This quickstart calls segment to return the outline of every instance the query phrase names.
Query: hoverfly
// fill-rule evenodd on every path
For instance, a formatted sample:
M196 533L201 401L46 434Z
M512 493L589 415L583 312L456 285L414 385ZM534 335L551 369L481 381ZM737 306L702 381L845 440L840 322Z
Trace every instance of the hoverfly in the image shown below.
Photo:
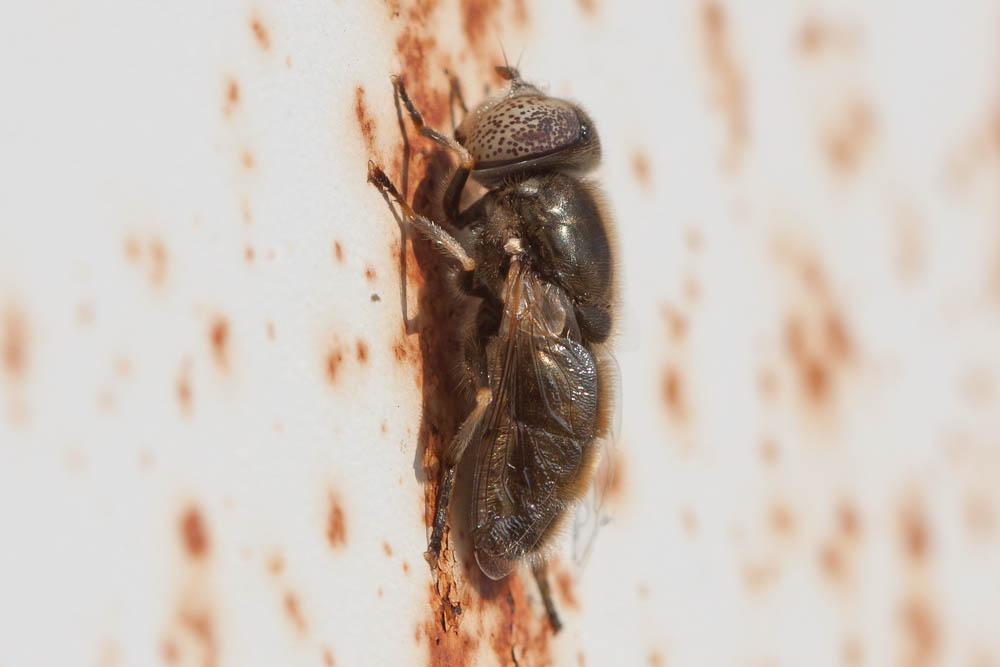
M561 626L551 595L544 564L552 539L592 482L610 411L610 379L602 348L612 331L615 285L608 219L595 186L582 177L600 162L600 141L592 120L576 103L548 96L522 79L515 67L496 68L509 85L505 92L467 113L450 138L425 124L399 77L393 77L395 93L418 132L452 152L458 159L443 196L444 221L436 222L416 213L381 169L370 161L368 179L386 197L396 201L406 225L418 232L459 269L455 277L460 291L479 302L465 339L463 373L473 392L471 409L445 450L427 558L433 565L438 557L459 462L466 456L474 457L470 521L472 547L480 570L491 579L505 578L520 562L530 563L553 629ZM460 198L470 176L489 191L462 211Z

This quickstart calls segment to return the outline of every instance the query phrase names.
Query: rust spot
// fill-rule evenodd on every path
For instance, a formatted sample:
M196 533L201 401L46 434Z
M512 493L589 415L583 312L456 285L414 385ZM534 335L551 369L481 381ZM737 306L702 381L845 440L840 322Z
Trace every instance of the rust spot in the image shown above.
M769 513L769 523L772 530L777 536L788 537L794 534L796 526L795 518L790 508L781 503L776 503L771 506Z
M254 157L252 153L249 149L245 148L241 151L240 159L241 165L247 170L252 170L255 165L255 161Z
M494 15L498 11L500 4L499 0L462 0L461 5L463 30L468 44L475 49L492 48L486 34L487 26L494 22Z
M763 401L771 401L776 398L778 391L778 377L774 370L770 368L761 368L757 374L757 391Z
M694 537L698 531L699 525L697 516L692 508L688 507L682 507L680 514L680 518L682 526L686 534L690 537Z
M542 665L549 665L553 664L550 646L552 635L551 629L544 617L535 611L528 602L521 577L509 577L503 584L493 599L499 615L491 635L490 645L499 664Z
M241 95L240 88L238 82L233 78L228 78L225 83L225 88L223 108L223 112L226 117L230 116L240 107Z
M837 512L837 524L840 532L843 537L849 540L856 540L860 537L861 531L861 520L857 510L851 503L844 501L838 505Z
M325 369L328 380L332 383L336 383L338 372L343 361L343 352L338 345L336 346L327 353L325 364Z
M824 134L823 145L827 159L834 171L847 175L858 167L871 144L875 127L874 114L869 103L860 99L852 99L845 106L838 116L830 125Z
M423 345L414 340L403 331L393 344L392 350L394 357L399 364L406 364L418 360L422 349Z
M685 339L688 328L688 321L680 311L674 307L668 304L661 308L662 315L665 321L669 337L675 343L680 343Z
M662 655L660 652L653 650L649 655L647 661L650 667L662 667L666 664Z
M331 548L338 549L342 547L346 544L346 524L345 515L338 498L332 493L329 498L329 505L326 532L326 536Z
M269 558L267 565L268 570L273 576L278 576L282 574L285 568L285 562L283 557L280 553L276 553Z
M190 373L190 364L187 362L183 362L177 376L176 385L176 394L182 415L189 417L193 412L193 394Z
M920 501L914 497L903 503L899 513L899 532L904 554L914 563L921 563L927 559L930 548L930 540L925 509Z
M774 439L770 438L766 438L760 443L759 454L762 462L769 466L774 466L780 461L780 450Z
M116 667L119 663L121 652L117 642L106 640L102 643L97 663L98 667Z
M702 294L701 285L697 278L691 275L689 275L684 278L683 285L683 291L685 299L690 303L695 303L699 301Z
M821 55L835 50L841 53L848 53L856 47L859 41L859 36L856 30L849 26L834 24L817 17L809 17L802 24L797 34L796 45L801 56L805 58L815 58Z
M368 358L368 346L364 341L359 339L356 344L356 355L359 362L363 364L367 362Z
M597 15L598 9L597 0L577 0L577 3L583 14L589 17L593 17Z
M110 389L104 389L98 394L96 403L99 411L108 414L110 414L114 412L116 405L116 400L114 395Z
M731 47L728 20L723 9L717 2L709 1L702 5L700 26L703 40L711 87L711 96L713 104L718 107L726 121L727 133L727 145L723 161L726 170L734 171L740 167L748 139L747 103L744 80Z
M269 320L266 324L266 334L269 340L273 341L276 337L276 330L274 322Z
M335 667L335 663L332 651L329 647L325 647L322 654L324 667Z
M368 110L365 99L365 89L361 86L355 87L354 106L355 116L369 155L374 155L375 151L375 143L376 125L375 121Z
M216 363L220 368L224 370L228 368L228 348L230 340L230 330L228 321L223 316L217 316L213 321L210 327L209 335L212 352Z
M696 227L689 227L685 229L685 243L689 251L693 253L698 253L704 248L704 239L700 229Z
M383 551L387 557L392 557L393 551L391 545L387 542L383 540L382 547Z
M826 542L820 546L818 554L818 563L823 574L833 583L843 584L847 576L847 565L844 553L840 544L835 542Z
M259 17L253 17L250 22L250 28L255 41L262 50L266 51L270 49L271 43L269 32Z
M992 536L996 530L996 512L989 498L984 494L972 493L966 499L964 508L965 524L970 536L979 539L986 539Z
M173 640L165 640L161 646L161 655L165 663L172 665L177 663L179 657L179 653L177 645Z
M388 12L390 18L394 19L398 19L401 13L401 9L400 0L384 0L384 3Z
M904 631L903 652L905 657L901 664L912 665L920 667L935 664L939 652L940 632L937 626L937 620L927 601L918 597L905 601L900 611L900 620Z
M161 654L167 664L197 664L206 667L216 667L219 663L218 647L213 616L204 604L193 600L183 603L178 611L171 637L164 640L161 646ZM192 656L191 659L182 659L183 656Z
M842 662L845 667L861 667L864 663L864 650L860 640L855 637L848 637L843 640L841 651Z
M452 667L464 667L470 664L471 657L476 654L479 644L477 639L465 632L445 632L440 630L436 623L430 622L423 632L427 635L428 665Z
M240 213L244 224L249 225L253 223L253 215L249 199L246 197L242 197L240 204ZM268 259L273 259L273 257L268 257Z
M377 278L377 274L373 266L369 265L365 267L364 277L369 283L373 283Z
M958 392L969 406L975 408L985 408L993 401L996 391L996 381L990 369L981 367L974 367L962 371L958 380Z
M645 191L650 191L652 187L651 170L648 155L643 151L637 150L632 153L631 166L633 175L640 186Z
M165 246L161 240L155 238L150 240L149 245L150 268L149 271L150 280L155 287L163 284L165 280L167 268L167 255Z
M144 268L150 282L155 288L163 285L166 279L168 258L165 246L161 240L157 238L148 239L145 243L135 237L130 237L125 240L124 249L126 259L131 263Z
M77 322L82 326L87 326L93 323L95 318L95 310L92 303L82 303L77 306L76 315Z
M404 574L409 574L410 570L410 566L408 562L404 560L401 564L401 567Z
M661 394L664 402L669 412L676 422L682 423L686 421L688 416L687 402L685 396L684 381L679 369L674 366L668 366L663 373L661 383Z
M253 246L247 245L244 250L244 258L247 263L253 263L255 256L255 252Z
M183 545L188 556L194 560L201 560L207 557L210 547L209 540L204 521L200 512L197 507L191 506L182 513L179 526Z
M116 357L113 362L113 367L115 375L120 378L126 378L131 374L132 366L130 360L126 357Z
M842 382L843 372L855 358L855 345L839 309L832 296L825 276L815 260L808 258L800 258L796 260L800 286L799 307L787 316L784 326L784 345L802 396L807 406L814 408L829 408L835 405L835 393Z
M142 253L141 245L137 239L133 237L128 237L124 243L124 251L126 259L130 262L137 263L140 261Z
M771 587L776 581L780 573L777 563L766 561L752 561L744 564L742 571L744 585L751 593L760 593Z
M819 51L828 39L828 34L825 25L815 19L809 19L800 27L798 42L799 49L805 54L812 55Z
M568 609L575 610L579 608L579 604L574 591L575 585L569 572L562 570L555 574L555 582L561 598Z
M343 263L344 259L344 255L342 246L339 241L335 241L333 245L333 253L335 260L339 263Z
M296 595L290 591L286 591L283 600L283 605L287 616L292 623L301 634L307 633L307 625L301 609L299 601Z
M529 25L530 19L525 0L513 0L513 15L515 24L520 28L524 29Z
M2 346L3 370L12 381L22 381L26 376L29 364L29 330L26 318L22 310L12 304L8 304L3 311Z

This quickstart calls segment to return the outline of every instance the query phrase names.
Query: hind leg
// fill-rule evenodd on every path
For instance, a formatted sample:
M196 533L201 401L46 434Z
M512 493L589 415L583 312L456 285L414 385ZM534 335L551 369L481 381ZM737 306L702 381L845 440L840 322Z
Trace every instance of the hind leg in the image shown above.
M554 633L558 633L562 629L562 624L553 599L547 575L547 568L544 562L540 562L532 565L532 573L537 584L547 616Z
M475 387L474 406L445 450L442 463L442 469L436 502L434 520L430 542L425 556L433 565L440 553L444 527L447 521L448 507L455 481L457 467L468 447L481 436L480 428L492 402L493 394L489 386L484 349L480 343L483 319L489 319L488 307L484 304L480 308L463 343L462 374L460 382L464 387Z

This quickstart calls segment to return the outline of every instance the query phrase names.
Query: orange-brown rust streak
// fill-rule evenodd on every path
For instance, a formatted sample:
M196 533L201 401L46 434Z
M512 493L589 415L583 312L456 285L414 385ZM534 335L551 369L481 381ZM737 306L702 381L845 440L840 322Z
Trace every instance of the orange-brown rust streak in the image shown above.
M229 360L228 348L230 339L230 330L228 321L223 316L217 316L213 321L211 325L209 334L212 352L216 362L219 367L224 370L228 368Z
M860 164L871 144L875 127L874 113L869 103L860 99L855 99L848 104L826 132L823 143L826 156L831 166L835 171L845 175L853 172Z
M266 51L270 50L271 44L271 38L268 30L259 17L253 17L250 22L250 29L255 41L262 50Z
M206 558L209 552L210 544L206 527L201 512L197 507L191 506L183 512L180 521L180 532L185 551L192 560L202 560Z
M713 1L703 4L701 14L701 30L705 47L705 54L711 80L713 101L718 107L726 120L728 137L724 165L730 171L737 169L741 164L749 134L745 85L743 77L731 48L728 19L721 5Z
M366 104L365 91L362 86L355 87L354 104L354 111L357 123L369 155L374 155L375 151L375 140L377 128L374 118L371 115Z
M22 311L14 305L10 304L4 309L2 323L2 363L4 372L12 381L19 381L25 379L29 365L29 338L27 320Z
M332 548L337 549L342 547L346 544L347 534L346 520L344 511L339 500L336 496L331 494L329 501L329 505L326 531L326 535L328 542Z
M301 609L300 603L297 596L289 590L284 594L283 605L286 613L292 623L301 635L307 633L307 624Z

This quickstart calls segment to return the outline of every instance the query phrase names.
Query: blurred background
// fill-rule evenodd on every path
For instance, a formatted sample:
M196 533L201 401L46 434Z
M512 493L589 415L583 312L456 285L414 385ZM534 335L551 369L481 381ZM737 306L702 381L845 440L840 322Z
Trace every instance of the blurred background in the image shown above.
M849 665L1000 665L1000 409L1000 4L994 0L933 1L615 2L608 0L93 2L49 1L0 9L0 178L0 622L0 665L651 665ZM422 242L401 251L399 227L364 175L370 156L399 179L403 153L388 75L402 73L431 125L449 129L447 69L458 75L470 105L500 87L501 45L527 78L586 107L601 134L605 160L595 175L616 218L622 306L615 351L622 373L621 435L605 450L614 472L604 499L608 522L584 515L552 566L564 632L551 635L530 577L488 585L452 550L434 573L423 560L438 451L460 417L445 349L454 313L433 257ZM443 160L426 141L415 138L409 194L425 204ZM403 321L401 280L416 327L408 334Z

